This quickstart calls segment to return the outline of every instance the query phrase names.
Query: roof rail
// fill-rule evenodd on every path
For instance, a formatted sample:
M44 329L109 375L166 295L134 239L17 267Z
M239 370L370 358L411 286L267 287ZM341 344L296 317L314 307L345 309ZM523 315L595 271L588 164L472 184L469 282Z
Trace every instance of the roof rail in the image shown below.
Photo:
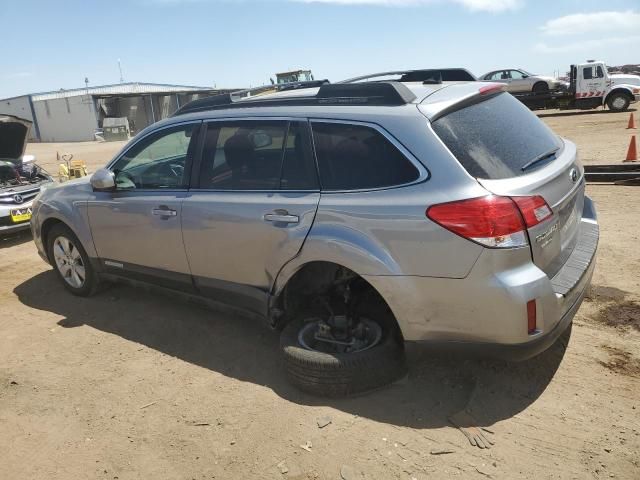
M185 105L175 112L173 116L202 111L235 108L245 108L271 106L306 106L331 105L399 106L412 102L416 97L412 91L404 85L398 82L364 82L352 84L325 84L321 85L316 95L304 96L275 96L263 97L259 96L240 99L234 93L214 96L196 100Z
M324 79L322 80L303 81L297 82L293 82L282 84L276 84L275 86L278 91L285 91L301 89L308 88L312 88L319 87L325 84L329 84L330 83L328 79Z
M356 83L364 81L376 81L375 78L382 78L382 82L391 80L383 77L398 76L394 81L405 82L422 82L426 84L438 84L444 81L474 81L477 79L469 71L463 68L443 68L441 69L419 69L394 71L375 73L352 78L338 82L340 84Z

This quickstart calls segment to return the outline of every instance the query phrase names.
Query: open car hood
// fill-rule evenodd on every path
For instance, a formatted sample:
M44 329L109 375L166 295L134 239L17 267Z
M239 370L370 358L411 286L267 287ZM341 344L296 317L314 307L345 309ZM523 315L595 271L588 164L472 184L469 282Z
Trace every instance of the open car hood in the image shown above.
M10 115L6 115L0 114L0 160L11 161L15 163L19 162L23 154L26 147L29 132L32 122Z

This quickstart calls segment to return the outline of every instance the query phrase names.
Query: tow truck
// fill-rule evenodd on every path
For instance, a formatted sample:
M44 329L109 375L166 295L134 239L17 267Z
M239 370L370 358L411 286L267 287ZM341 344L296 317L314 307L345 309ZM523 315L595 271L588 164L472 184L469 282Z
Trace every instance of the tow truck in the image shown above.
M640 101L640 86L621 83L617 83L615 79L609 76L605 63L601 61L589 61L581 64L571 65L569 75L569 84L558 89L542 93L511 93L518 99L532 110L545 109L559 109L563 110L572 109L588 110L604 106L608 107L610 111L619 112L627 110L630 104Z

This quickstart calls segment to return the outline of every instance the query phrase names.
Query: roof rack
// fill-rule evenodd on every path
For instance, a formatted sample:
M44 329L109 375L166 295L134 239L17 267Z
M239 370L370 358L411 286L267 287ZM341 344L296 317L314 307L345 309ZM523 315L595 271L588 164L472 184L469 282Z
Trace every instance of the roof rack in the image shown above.
M393 81L406 82L421 82L425 84L439 84L445 81L475 81L476 79L469 71L463 68L444 68L440 69L422 69L404 70L384 72L370 74L349 79L338 82L339 84L358 83L364 80L369 81L376 81L375 78L382 78L382 82L391 80L383 77L397 76L401 77Z
M400 82L367 82L351 84L322 84L316 95L311 96L251 97L240 100L235 93L218 95L192 101L176 111L173 116L202 111L235 108L245 108L271 106L302 106L335 105L393 106L404 105L413 101L416 97L412 91Z

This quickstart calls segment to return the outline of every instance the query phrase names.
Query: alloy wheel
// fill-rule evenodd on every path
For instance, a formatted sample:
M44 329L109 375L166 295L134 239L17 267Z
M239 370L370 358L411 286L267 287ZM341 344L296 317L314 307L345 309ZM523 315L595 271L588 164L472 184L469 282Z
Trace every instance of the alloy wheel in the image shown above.
M54 259L58 270L65 281L74 288L81 288L84 284L86 279L85 266L80 252L73 242L64 236L59 236L54 240L53 247Z

